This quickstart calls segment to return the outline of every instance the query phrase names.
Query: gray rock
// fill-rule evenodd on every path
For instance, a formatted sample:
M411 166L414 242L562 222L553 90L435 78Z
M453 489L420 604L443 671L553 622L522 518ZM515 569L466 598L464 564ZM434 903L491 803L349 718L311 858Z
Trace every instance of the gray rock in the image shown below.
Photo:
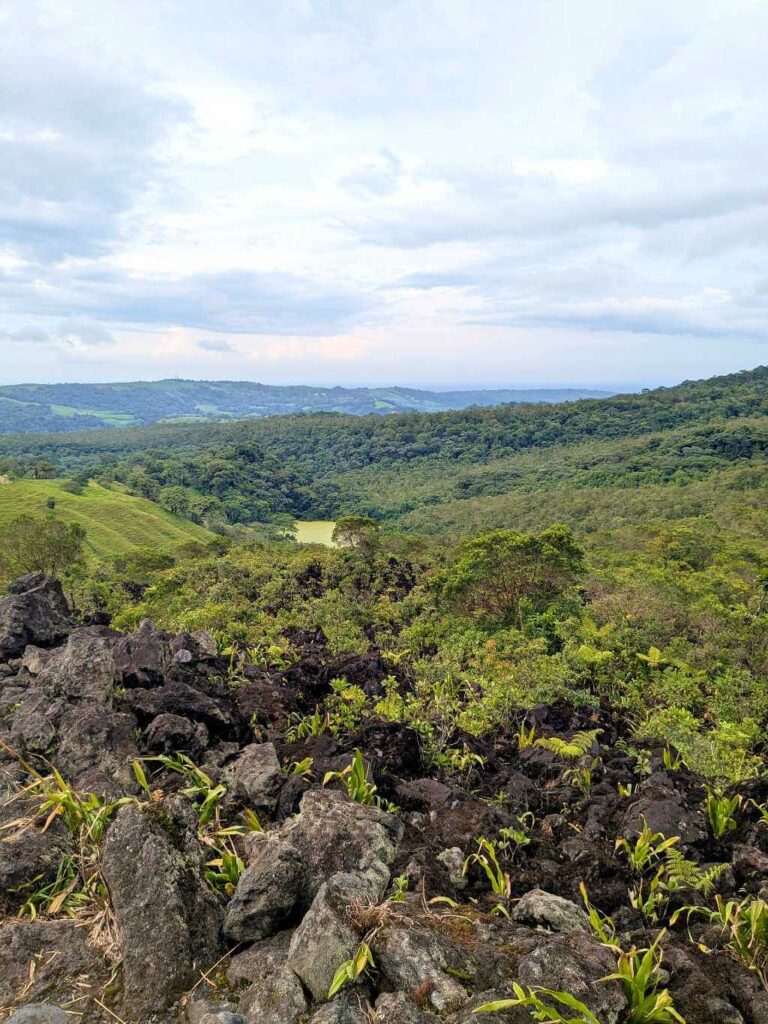
M175 848L162 830L147 819L135 805L126 805L118 813L107 833L102 852L102 870L109 889L121 940L126 1014L139 1017L163 1011L218 957L219 910L201 880L202 854L197 863L192 863ZM154 949L160 955L147 955Z
M515 922L556 932L589 931L589 920L587 914L573 902L540 889L534 889L525 894L514 906L511 916Z
M467 1002L468 994L464 987L446 971L459 965L450 962L451 952L441 941L439 936L418 927L390 927L386 928L375 937L373 950L377 965L394 989L410 994L419 990L427 994L425 1000L431 1008L441 1013L458 1009Z
M249 744L244 747L234 764L227 767L225 774L225 781L236 796L252 809L258 812L272 813L276 807L280 790L285 780L273 743Z
M7 1024L68 1024L69 1016L64 1010L57 1006L46 1003L30 1003L17 1008L7 1019Z
M225 934L236 941L254 941L268 937L286 926L294 913L295 908L304 900L307 874L303 860L292 844L267 836L260 845L256 858L241 875L232 898L227 906L224 927Z
M125 788L131 789L133 785L132 763L139 755L136 739L137 722L133 715L126 713L106 711L98 705L73 708L62 716L59 731L59 746L56 759L57 766L67 779L73 781L90 769L97 767Z
M63 592L59 582L41 573L31 573L17 580L9 589L9 593L0 598L0 662L20 656L28 645L48 647L64 639L70 631L73 624Z
M42 822L20 830L12 828L0 833L0 899L15 910L24 899L18 895L12 895L11 891L40 875L52 877L61 858L66 851L71 849L71 841L66 829L60 821L54 821L44 833L41 829ZM8 823L27 814L33 816L37 810L33 802L17 801L5 807L0 806L0 824Z
M249 1024L295 1024L306 1019L308 1005L301 983L292 971L283 966L258 981L245 992L240 1000L239 1009Z
M292 937L288 955L288 965L317 1000L325 1000L339 965L352 957L362 939L349 921L348 910L355 905L367 905L375 902L375 890L370 881L360 874L340 872L332 876L319 890L309 910Z
M0 919L0 1005L8 1007L18 1002L23 991L23 998L30 1003L44 1002L66 1005L83 993L82 985L89 985L95 992L108 981L109 973L105 961L87 944L87 933L77 922L68 920L53 921ZM30 978L30 964L35 962L35 970Z
M642 831L644 820L653 832L661 832L666 838L679 837L681 847L686 848L706 840L709 833L702 802L698 797L694 806L689 806L681 793L676 790L665 772L659 772L644 780L638 788L637 797L627 809L620 826L621 834L628 838L634 838Z
M353 990L349 990L341 993L330 1002L323 1006L310 1017L308 1024L371 1024L372 1016L372 1008L367 999L360 993Z
M521 958L518 964L517 979L524 986L539 986L558 991L567 991L586 1004L604 1024L616 1024L627 1004L622 987L618 981L605 982L604 978L615 971L616 963L614 955L604 946L583 932L572 932L568 934L543 937L541 944Z
M245 1018L240 1014L236 1012L233 1004L229 1003L216 1002L210 999L198 998L190 1001L185 1008L185 1013L188 1024L245 1024Z
M202 723L196 723L185 717L175 714L165 713L157 716L146 729L145 736L147 746L152 752L160 753L187 752L193 757L202 755L208 745L209 738L206 726Z
M25 650L22 660L21 667L32 676L37 676L45 667L50 657L50 651L29 644Z
M399 992L394 993L385 993L379 996L375 1003L376 1021L380 1021L384 1024L427 1024L430 1019L419 1007L410 1000L406 994Z
M236 953L230 960L226 972L229 983L235 985L246 982L251 984L275 972L285 964L292 934L292 931L283 931L265 940L255 943L240 953Z
M165 635L157 631L150 620L143 620L136 631L120 638L114 646L114 657L117 674L125 685L135 687L143 687L160 685L173 658Z
M327 879L336 872L361 872L375 885L377 899L383 896L389 881L389 867L393 862L397 846L402 836L403 827L397 816L353 802L343 794L329 790L309 790L302 798L299 814L288 821L280 834L298 850L307 868L308 899L312 899Z
M464 856L462 850L458 847L453 847L442 851L437 857L437 860L445 866L449 874L449 880L455 888L461 890L467 887L468 881L463 872Z

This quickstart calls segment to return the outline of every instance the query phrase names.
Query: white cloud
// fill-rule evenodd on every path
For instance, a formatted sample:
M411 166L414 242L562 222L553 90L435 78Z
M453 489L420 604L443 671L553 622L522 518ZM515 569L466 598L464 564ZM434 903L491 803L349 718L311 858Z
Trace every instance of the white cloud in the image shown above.
M232 0L221 6L135 0L128 20L122 0L72 0L67 4L13 0L0 11L0 346L17 354L5 363L5 376L140 377L147 362L167 373L210 372L312 381L497 382L598 379L650 383L764 362L768 303L764 268L768 261L768 123L764 117L768 6L755 0L561 4L558 0L395 0L391 3Z

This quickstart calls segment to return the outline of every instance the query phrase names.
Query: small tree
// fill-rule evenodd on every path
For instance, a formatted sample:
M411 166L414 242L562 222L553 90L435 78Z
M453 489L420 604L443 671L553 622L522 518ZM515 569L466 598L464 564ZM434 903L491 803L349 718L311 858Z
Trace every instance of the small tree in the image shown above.
M68 525L52 517L38 518L30 516L19 516L0 529L0 574L7 578L12 579L34 571L40 571L55 577L81 556L86 533L82 526L75 524Z
M522 626L525 610L541 611L574 583L583 568L583 553L567 526L555 525L538 534L518 532L511 530L496 530L477 536L460 547L455 560L437 579L437 589L446 602L461 613L485 617L506 625L515 621Z
M379 524L368 516L350 515L341 518L337 521L332 534L332 542L340 546L350 548L369 558L374 554L378 543Z

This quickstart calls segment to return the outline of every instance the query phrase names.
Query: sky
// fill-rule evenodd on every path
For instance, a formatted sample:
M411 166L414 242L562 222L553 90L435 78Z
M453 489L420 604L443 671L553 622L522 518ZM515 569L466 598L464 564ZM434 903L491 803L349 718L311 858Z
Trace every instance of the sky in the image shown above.
M628 388L665 384L768 363L768 0L217 0L0 0L0 382L93 381L186 377L345 385L394 384L447 387L567 384Z

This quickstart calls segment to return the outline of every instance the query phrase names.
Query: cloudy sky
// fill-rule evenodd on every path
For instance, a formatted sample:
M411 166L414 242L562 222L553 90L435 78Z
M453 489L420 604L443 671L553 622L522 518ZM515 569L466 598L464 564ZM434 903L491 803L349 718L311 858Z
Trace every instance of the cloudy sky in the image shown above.
M575 382L640 387L768 363L768 0L257 0L0 0L0 381L147 379L174 375L290 383L478 385Z

